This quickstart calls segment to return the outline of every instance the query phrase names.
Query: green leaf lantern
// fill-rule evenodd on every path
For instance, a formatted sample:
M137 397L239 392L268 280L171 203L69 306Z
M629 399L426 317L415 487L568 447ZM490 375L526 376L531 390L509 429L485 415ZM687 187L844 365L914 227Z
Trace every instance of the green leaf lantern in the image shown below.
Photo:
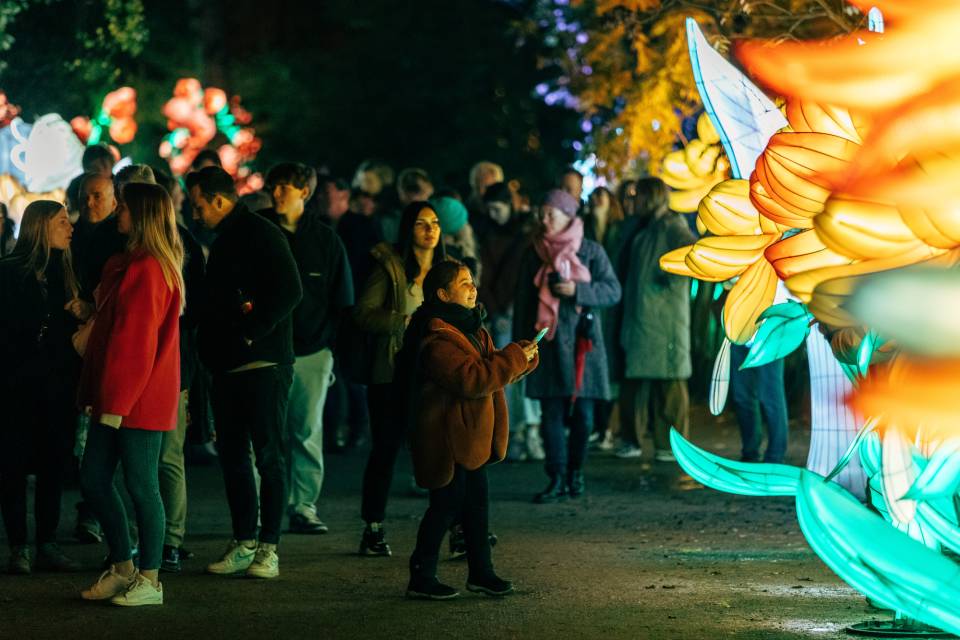
M805 305L794 301L790 301L772 306L763 312L759 318L762 322L751 344L749 353L740 368L744 369L761 366L782 358L791 353L801 345L808 335L812 318Z

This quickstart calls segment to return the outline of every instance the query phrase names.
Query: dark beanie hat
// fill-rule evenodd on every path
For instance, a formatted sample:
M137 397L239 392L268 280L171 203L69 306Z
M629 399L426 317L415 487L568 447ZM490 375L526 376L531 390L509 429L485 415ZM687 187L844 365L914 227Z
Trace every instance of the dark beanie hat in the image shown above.
M498 202L512 205L512 193L506 182L499 182L491 185L484 191L483 200L486 203Z

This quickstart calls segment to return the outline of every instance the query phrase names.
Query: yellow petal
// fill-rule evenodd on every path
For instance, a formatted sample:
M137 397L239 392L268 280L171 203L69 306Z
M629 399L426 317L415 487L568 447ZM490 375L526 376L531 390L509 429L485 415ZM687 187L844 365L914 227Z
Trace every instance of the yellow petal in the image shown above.
M698 209L698 223L715 235L761 235L760 215L750 200L749 181L742 179L731 179L719 183L713 187L706 197L701 200Z
M727 280L740 274L752 264L762 257L764 248L777 239L778 235L767 234L756 236L718 236L702 238L695 244L685 258L686 265L700 280L719 281Z
M699 275L691 271L686 264L685 259L687 255L693 247L693 245L688 245L671 251L661 256L659 263L661 270L668 273L694 278L699 278Z
M716 145L720 144L720 137L705 110L699 117L697 121L697 128L698 138L706 144L709 145Z
M847 265L829 267L803 272L789 278L784 282L788 288L797 298L806 303L810 302L815 288L823 282L830 280L868 274L925 262L948 253L944 250L932 248L925 245L921 245L906 253L900 255L883 258L862 261Z
M814 229L825 245L836 252L854 259L872 259L901 255L923 244L905 223L896 207L835 194L826 203L824 212L814 218Z
M752 337L757 328L757 320L762 312L772 304L775 296L778 279L773 267L764 259L760 259L749 267L732 288L724 305L723 314L724 327L727 337L736 344L744 344Z
M903 221L915 235L929 245L940 248L950 249L960 246L960 204L952 205L946 204L940 207L923 208L901 204L899 208Z
M837 253L827 248L814 230L806 230L779 241L769 246L765 251L765 258L773 267L779 277L784 280L799 273L827 267L845 265L852 263L852 259Z

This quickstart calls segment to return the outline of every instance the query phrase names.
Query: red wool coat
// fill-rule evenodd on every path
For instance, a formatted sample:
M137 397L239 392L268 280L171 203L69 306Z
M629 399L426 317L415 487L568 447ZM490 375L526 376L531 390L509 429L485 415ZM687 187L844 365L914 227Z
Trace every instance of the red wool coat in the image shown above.
M482 329L479 335L483 353L459 330L439 319L433 319L421 344L420 355L420 382L416 422L411 434L411 449L416 480L421 487L432 489L443 487L452 481L455 463L472 471L486 464L498 462L505 457L509 435L509 421L504 388L537 367L538 359L528 363L522 348L512 343L502 350L495 350L490 334Z
M180 381L179 321L180 309L180 293L167 286L158 260L143 252L113 256L105 265L102 280L97 292L97 316L87 344L79 397L81 408L92 407L94 420L105 414L123 416L122 427L161 431L173 430L176 426Z

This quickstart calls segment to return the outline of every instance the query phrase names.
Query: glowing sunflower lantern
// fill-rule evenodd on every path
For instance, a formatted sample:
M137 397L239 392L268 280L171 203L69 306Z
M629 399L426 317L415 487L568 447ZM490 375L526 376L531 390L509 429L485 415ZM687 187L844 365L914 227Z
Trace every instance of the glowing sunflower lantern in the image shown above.
M772 304L776 291L777 275L764 256L765 249L781 237L777 225L761 217L750 201L747 180L728 180L715 185L698 206L698 225L715 235L702 238L692 245L679 248L661 257L660 266L664 271L712 282L719 282L739 278L729 294L723 309L724 328L728 338L739 345L747 342L755 332L757 320L762 312Z

